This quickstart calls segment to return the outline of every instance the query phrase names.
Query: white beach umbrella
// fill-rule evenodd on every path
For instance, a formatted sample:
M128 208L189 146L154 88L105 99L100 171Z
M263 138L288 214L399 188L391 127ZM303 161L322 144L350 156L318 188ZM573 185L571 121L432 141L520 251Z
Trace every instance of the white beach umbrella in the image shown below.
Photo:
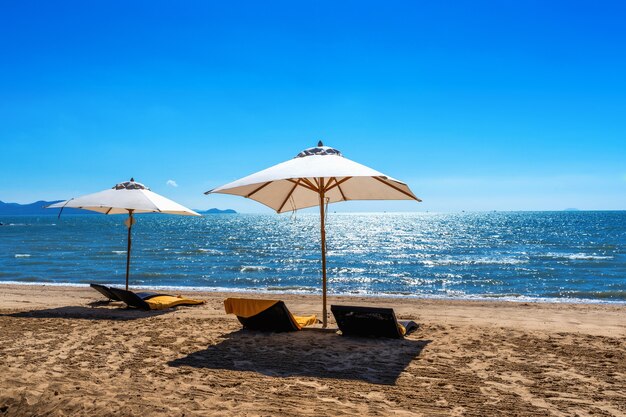
M327 289L326 280L325 204L353 200L410 200L421 201L413 193L406 184L370 168L345 158L338 150L326 146L320 141L317 147L306 149L292 159L206 192L205 194L218 193L237 195L252 199L265 205L280 213L316 206L320 207L321 233L322 273L323 307L323 324L326 328L327 319L326 298Z
M199 216L201 215L175 202L153 192L147 187L131 178L130 181L117 184L110 189L60 202L48 206L45 208L61 208L59 216L65 207L89 210L107 214L128 214L128 218L125 222L128 229L128 241L126 271L126 290L128 290L131 243L131 234L132 226L135 222L134 214L143 213L157 213Z

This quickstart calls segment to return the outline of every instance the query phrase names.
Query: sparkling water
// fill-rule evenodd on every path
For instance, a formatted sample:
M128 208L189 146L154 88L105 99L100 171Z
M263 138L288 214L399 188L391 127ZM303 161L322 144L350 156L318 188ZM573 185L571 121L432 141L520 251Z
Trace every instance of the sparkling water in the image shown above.
M525 300L626 302L626 211L607 212L508 212L441 214L420 213L342 214L330 213L327 218L327 259L329 294L346 294L462 298L492 298ZM315 214L279 215L210 215L200 218L149 214L138 216L134 227L131 263L131 287L179 287L220 290L321 293L321 277L319 216ZM124 284L127 230L122 215L64 216L59 219L54 216L26 216L4 217L0 229L0 281L25 283Z

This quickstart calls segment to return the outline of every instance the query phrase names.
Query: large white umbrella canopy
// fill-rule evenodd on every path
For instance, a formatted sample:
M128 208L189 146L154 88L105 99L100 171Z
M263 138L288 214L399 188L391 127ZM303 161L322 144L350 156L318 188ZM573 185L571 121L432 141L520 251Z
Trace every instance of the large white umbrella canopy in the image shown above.
M45 208L58 208L62 210L67 207L89 210L107 214L128 214L129 218L126 222L128 229L128 243L126 273L126 289L128 289L131 243L131 232L132 226L135 222L133 215L140 213L155 213L200 216L200 214L158 194L152 192L147 186L132 180L117 184L110 189L60 202L48 206Z
M326 328L327 316L326 299L325 220L324 216L325 204L353 200L411 200L420 201L405 183L388 176L380 172L346 158L338 150L323 145L320 140L318 146L304 150L292 159L206 192L205 194L218 193L237 195L255 200L273 209L278 213L282 213L319 205L321 220L322 271L323 279L323 324Z

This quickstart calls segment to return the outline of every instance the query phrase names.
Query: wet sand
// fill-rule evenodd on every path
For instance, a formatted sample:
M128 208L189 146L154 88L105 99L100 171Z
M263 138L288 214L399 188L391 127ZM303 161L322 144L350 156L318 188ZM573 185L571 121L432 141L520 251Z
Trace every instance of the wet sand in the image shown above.
M232 293L183 293L208 302L202 306L147 312L124 308L121 303L105 303L95 290L77 287L0 285L0 416L109 416L200 416L213 415L274 416L344 416L359 415L394 416L626 416L626 305L522 303L345 297L329 297L330 303L394 307L398 318L415 320L421 327L404 340L349 338L315 328L287 334L271 334L243 331L235 317L224 314L222 301ZM294 313L321 315L321 297L275 294L270 297L282 299ZM249 297L271 298L264 294L244 294Z

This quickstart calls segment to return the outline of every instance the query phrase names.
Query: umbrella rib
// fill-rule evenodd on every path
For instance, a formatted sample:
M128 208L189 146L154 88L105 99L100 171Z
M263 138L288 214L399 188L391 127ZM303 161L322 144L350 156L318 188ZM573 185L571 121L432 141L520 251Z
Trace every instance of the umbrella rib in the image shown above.
M339 186L338 185L338 190L339 190L342 196L342 198L344 201L348 201L347 197L345 195Z
M325 193L332 189L336 187L337 180L336 177L330 177L329 180L323 188L324 193ZM331 185L334 179L335 182L336 183L331 186Z
M267 182L262 185L254 190L250 193L245 196L247 198L249 198L256 193L271 183L271 181L270 181L268 182Z
M342 180L338 181L336 177L331 178L334 179L335 183L331 186L328 186L324 191L326 192L336 187L339 187L340 185L341 184L352 178L354 178L350 176L348 177L344 177ZM342 194L343 196L343 193Z
M371 177L386 185L392 188L401 193L406 195L412 199L414 199L419 202L423 201L400 188L389 183L385 181L380 177L376 177Z
M340 184L338 181L336 185L341 195L343 200L346 201L347 201L347 199L340 186ZM336 177L335 180L336 182Z
M318 182L316 178L314 180L317 185L313 184L308 178L301 178L300 180L307 184L311 189L313 191L317 193L318 191L319 193L319 186Z
M286 180L297 185L299 185L312 191L317 192L317 189L312 188L310 185L305 183L304 181L300 182L302 179L294 180L296 179L288 179Z
M294 191L298 186L300 181L298 181L300 180L296 181L293 187L290 191L285 199L277 211L277 212L281 213L280 212L293 193Z

